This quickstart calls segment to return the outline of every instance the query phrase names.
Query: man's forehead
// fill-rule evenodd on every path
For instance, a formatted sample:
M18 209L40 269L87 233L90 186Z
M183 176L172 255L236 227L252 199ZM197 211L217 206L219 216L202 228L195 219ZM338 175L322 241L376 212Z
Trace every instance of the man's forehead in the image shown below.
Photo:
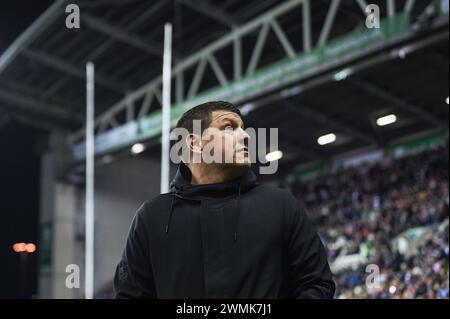
M213 111L212 114L212 122L218 121L231 120L236 120L240 122L242 122L242 120L239 115L233 112L229 111Z

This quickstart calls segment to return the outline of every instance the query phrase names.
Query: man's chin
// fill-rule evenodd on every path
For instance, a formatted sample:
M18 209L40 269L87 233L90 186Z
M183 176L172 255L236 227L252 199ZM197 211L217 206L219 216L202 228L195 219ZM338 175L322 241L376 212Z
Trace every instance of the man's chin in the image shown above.
M234 165L237 167L248 169L251 167L251 163L249 162L245 162L247 163L238 163Z
M251 166L251 162L249 161L241 161L243 162L226 163L222 165L229 167L233 167L237 169L249 169Z

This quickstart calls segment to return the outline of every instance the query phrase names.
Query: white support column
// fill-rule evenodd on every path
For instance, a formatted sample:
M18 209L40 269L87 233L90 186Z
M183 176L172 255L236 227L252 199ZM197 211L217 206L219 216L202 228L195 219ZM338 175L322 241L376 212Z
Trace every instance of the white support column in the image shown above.
M161 175L161 193L167 193L169 190L170 166L170 141L171 103L171 86L172 64L172 25L168 23L165 26L164 54L163 71L163 100L162 123L162 140Z
M86 66L86 72L87 80L86 84L87 94L86 130L86 199L85 206L86 214L85 257L85 299L94 299L94 233L95 229L94 200L94 169L95 155L94 142L95 134L94 130L95 110L95 94L94 90L95 80L95 68L93 63L89 62Z
M72 185L56 182L53 189L54 203L53 228L53 240L52 245L53 249L52 258L52 267L53 271L52 282L52 291L51 298L64 299L72 299L79 298L79 289L71 289L66 286L66 281L69 274L65 271L67 266L73 264L77 265L76 250L76 187Z

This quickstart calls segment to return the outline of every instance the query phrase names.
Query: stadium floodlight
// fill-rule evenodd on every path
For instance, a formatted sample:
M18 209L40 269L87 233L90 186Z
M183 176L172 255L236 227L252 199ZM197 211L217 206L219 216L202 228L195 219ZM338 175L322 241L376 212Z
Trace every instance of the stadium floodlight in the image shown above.
M325 145L335 142L337 137L336 136L334 133L330 133L322 136L318 138L317 143L322 146Z
M279 150L272 152L266 154L266 160L269 162L271 162L279 160L283 157L283 152Z
M376 124L381 127L384 126L390 125L396 122L397 122L397 117L395 114L391 114L386 116L381 117L376 120Z
M398 55L400 59L405 59L408 53L408 50L405 48L400 49L398 51Z
M449 105L449 97L447 97L446 100L446 104Z
M345 69L343 70L338 72L333 75L333 79L336 81L341 81L346 79L352 74L352 70L350 69Z
M136 155L141 153L145 151L145 147L144 144L138 143L136 144L134 144L131 149L132 154Z
M244 104L240 109L242 115L245 116L246 116L251 112L255 110L256 106L254 103L246 103L248 104Z

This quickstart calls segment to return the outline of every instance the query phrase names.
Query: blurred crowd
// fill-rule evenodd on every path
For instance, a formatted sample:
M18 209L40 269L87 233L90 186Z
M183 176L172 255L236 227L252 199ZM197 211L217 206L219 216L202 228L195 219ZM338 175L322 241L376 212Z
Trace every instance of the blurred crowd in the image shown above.
M299 199L315 224L322 239L328 250L330 264L334 270L337 287L336 298L449 298L449 262L448 258L449 242L448 226L449 210L449 150L448 145L393 160L389 156L375 164L362 164L358 166L339 170L307 181L294 180L289 182L287 186L294 196ZM394 243L396 238L407 231L418 228L424 230L422 238L416 239L417 245L412 253L401 251ZM358 256L354 263L335 269L336 261L344 256ZM370 271L366 270L367 265L375 265Z

